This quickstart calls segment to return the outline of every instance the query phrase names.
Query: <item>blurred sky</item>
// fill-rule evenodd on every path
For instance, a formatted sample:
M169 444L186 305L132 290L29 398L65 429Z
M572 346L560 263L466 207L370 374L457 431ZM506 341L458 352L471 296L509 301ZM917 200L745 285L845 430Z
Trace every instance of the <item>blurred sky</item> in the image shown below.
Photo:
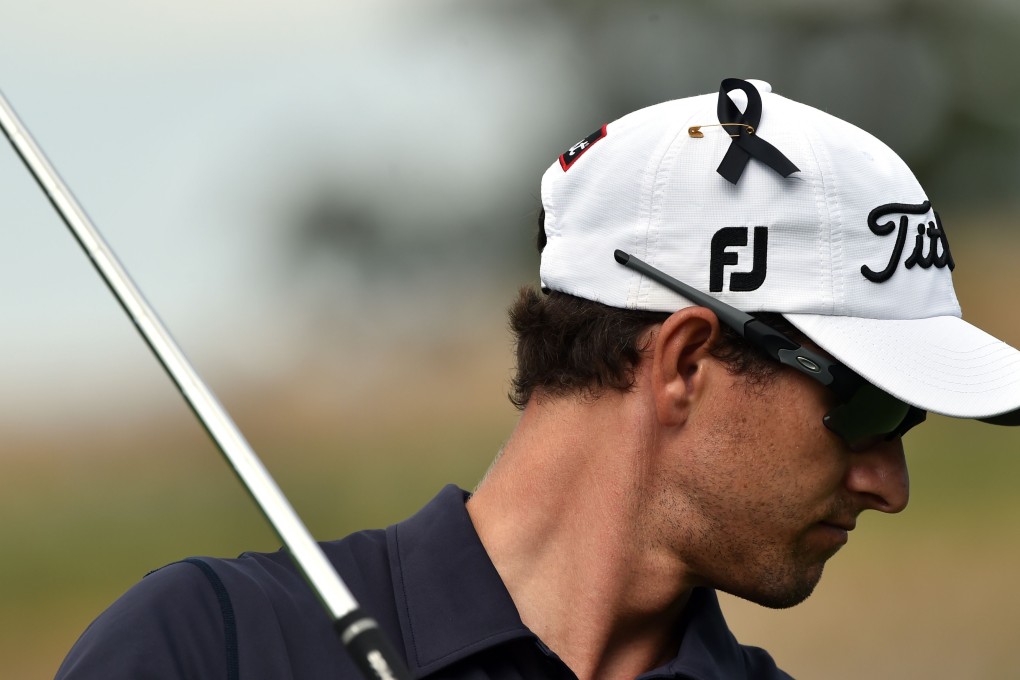
M229 1L0 0L0 86L199 370L214 384L238 375L272 378L287 374L319 340L361 342L380 324L424 337L472 320L472 307L505 306L514 281L535 280L530 249L541 173L558 153L593 129L641 105L714 90L723 76L770 79L776 91L826 109L877 133L912 162L939 206L962 204L961 210L1012 210L1020 163L1020 85L1012 73L1020 31L1020 8L1004 0L982 0L962 8L942 0L845 3L786 0L777 3L652 1L624 2L455 2L451 0ZM146 408L146 394L166 387L145 348L7 144L0 148L0 424L10 427L75 417L118 417L96 393L121 391L129 395L120 406ZM490 286L504 297L470 298Z
M459 228L464 220L447 223L434 212L482 215L511 179L520 206L531 200L540 166L517 176L525 141L556 106L537 107L523 92L553 90L569 82L569 47L545 34L556 18L513 33L444 2L136 2L109 0L102 2L0 2L0 87L184 348L197 363L215 366L214 372L286 370L291 327L301 324L278 264L286 240L278 238L287 210L333 187L356 206L369 199L384 238L422 240L416 229ZM3 418L20 417L68 396L87 409L87 393L100 387L139 389L131 380L150 362L134 332L7 144L0 151L0 222L5 243L1 249Z

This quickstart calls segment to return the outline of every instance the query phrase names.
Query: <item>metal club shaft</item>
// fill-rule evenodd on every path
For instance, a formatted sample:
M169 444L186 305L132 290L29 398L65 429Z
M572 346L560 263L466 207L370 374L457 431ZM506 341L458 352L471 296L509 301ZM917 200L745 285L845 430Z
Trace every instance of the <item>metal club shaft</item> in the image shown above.
M374 622L363 614L354 598L229 415L193 368L154 311L144 298L88 216L61 179L3 95L0 91L0 126L14 148L112 292L269 522L334 622L343 641L368 680L395 680L409 677L403 664Z

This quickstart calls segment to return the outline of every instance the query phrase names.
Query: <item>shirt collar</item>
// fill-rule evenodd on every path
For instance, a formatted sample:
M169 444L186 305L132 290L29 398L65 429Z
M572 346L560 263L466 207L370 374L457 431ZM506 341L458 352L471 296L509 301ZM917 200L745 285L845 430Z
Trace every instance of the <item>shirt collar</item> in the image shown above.
M465 507L469 494L450 484L414 516L389 528L387 532L391 569L407 658L412 674L420 677L481 650L515 638L536 637L523 623L510 596L478 537Z
M685 609L682 621L683 633L679 652L675 658L660 668L640 676L641 680L656 678L688 677L706 680L725 680L738 677L760 677L749 673L743 647L737 641L726 624L715 591L707 588L694 588Z

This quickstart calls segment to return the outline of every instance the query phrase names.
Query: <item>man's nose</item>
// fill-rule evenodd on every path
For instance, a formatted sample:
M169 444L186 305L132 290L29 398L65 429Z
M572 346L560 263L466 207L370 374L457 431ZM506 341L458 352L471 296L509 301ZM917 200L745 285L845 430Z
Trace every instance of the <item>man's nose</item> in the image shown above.
M901 511L907 506L909 498L909 477L901 438L897 437L888 441L882 440L850 454L850 465L847 471L845 484L848 489L860 498L862 509L873 509L889 513L896 513Z

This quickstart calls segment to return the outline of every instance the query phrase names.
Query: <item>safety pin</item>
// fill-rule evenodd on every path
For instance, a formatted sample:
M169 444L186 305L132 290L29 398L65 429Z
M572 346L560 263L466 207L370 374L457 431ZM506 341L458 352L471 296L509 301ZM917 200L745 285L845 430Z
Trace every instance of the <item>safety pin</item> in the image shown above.
M699 125L691 126L688 130L689 136L693 138L703 138L705 134L701 132L701 127L730 126L736 126L743 127L747 130L748 134L754 134L755 130L754 127L748 124L740 123L721 123L717 124ZM728 136L735 138L740 135L731 134Z

